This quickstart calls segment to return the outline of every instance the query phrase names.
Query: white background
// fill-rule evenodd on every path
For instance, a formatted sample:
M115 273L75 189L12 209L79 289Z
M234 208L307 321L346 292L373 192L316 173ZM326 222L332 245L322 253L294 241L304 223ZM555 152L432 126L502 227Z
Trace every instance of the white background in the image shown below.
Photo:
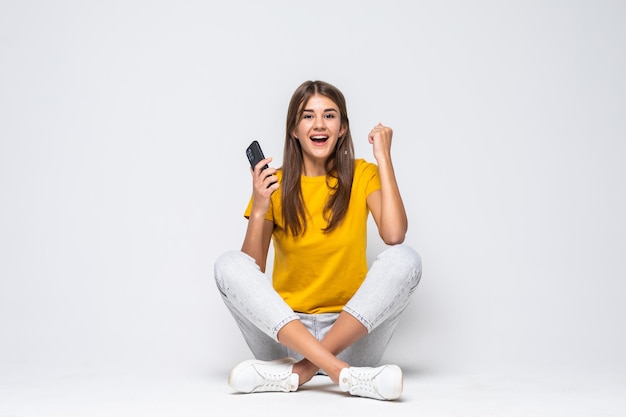
M106 1L0 1L0 375L84 373L160 369L208 372L227 369L250 355L213 282L213 262L224 250L239 249L246 226L242 214L251 190L245 147L255 138L280 165L287 103L294 89L306 79L321 79L337 85L346 95L357 156L374 160L365 135L379 121L394 128L393 157L410 218L407 240L423 257L425 275L388 352L388 359L412 369L445 372L626 372L626 283L626 168L626 3L617 1L315 1ZM384 248L372 229L370 253Z

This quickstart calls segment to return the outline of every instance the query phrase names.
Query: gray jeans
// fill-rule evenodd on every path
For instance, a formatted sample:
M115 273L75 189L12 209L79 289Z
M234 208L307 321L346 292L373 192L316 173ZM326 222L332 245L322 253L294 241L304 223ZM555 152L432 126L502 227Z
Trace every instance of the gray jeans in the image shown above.
M215 264L215 281L224 301L234 318L255 358L263 360L271 360L291 356L299 360L303 357L299 353L291 351L277 341L277 334L285 324L293 320L300 320L318 340L322 339L334 323L339 313L307 314L294 312L273 288L267 275L262 272L252 257L240 251L230 251L219 257ZM337 356L352 366L377 366L410 299L421 278L422 265L420 256L407 245L394 245L382 252L373 262L361 287L344 307L345 311L360 321L368 329L368 334Z

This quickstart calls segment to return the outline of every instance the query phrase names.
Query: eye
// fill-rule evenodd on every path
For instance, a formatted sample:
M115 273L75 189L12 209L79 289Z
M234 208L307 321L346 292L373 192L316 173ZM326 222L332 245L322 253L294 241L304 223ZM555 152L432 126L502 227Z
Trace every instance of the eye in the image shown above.
M302 119L309 119L313 118L313 115L309 114L303 114Z
M333 119L335 118L335 114L333 113L326 113L324 117L328 119Z

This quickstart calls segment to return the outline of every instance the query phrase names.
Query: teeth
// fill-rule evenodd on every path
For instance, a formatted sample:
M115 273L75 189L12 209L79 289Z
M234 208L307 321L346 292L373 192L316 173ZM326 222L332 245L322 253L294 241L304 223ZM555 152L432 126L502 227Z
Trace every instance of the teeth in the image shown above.
M310 138L314 139L325 139L328 137L324 136L314 136Z

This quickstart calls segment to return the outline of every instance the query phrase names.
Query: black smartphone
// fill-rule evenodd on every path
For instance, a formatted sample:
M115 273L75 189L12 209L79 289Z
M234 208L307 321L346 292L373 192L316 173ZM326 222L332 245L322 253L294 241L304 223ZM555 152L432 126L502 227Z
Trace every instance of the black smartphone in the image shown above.
M246 150L246 155L249 161L252 168L254 169L257 164L262 160L265 159L263 152L257 140L254 140L248 147ZM268 168L267 163L262 169Z

